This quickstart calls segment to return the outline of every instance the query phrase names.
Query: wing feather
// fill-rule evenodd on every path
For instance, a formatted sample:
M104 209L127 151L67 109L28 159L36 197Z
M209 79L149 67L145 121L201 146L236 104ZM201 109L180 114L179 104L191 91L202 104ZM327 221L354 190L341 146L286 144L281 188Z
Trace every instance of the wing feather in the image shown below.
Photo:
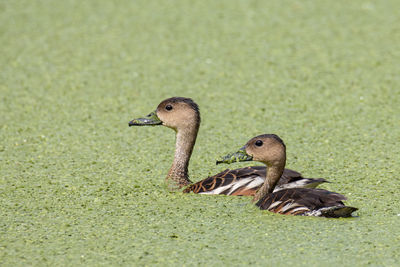
M342 201L346 199L343 195L337 193L322 189L297 188L293 189L285 189L269 194L255 204L261 209L283 214L298 215L306 215L307 212L319 211L328 207L345 207Z
M266 166L252 166L233 170L227 169L215 175L188 186L183 192L188 193L190 192L202 194L214 194L237 195L254 195L263 183L266 175ZM321 178L317 179L307 178L302 177L300 173L286 168L275 190L276 191L287 188L298 187L315 187L326 180Z

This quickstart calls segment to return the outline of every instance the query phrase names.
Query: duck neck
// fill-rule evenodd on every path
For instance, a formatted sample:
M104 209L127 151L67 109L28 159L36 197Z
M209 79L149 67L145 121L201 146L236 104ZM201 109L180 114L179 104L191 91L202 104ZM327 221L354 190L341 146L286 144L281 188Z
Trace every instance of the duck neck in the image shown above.
M183 129L178 129L176 135L176 145L174 158L173 163L170 169L166 178L167 187L171 191L176 191L192 183L189 179L188 170L189 162L195 143L199 127L196 125L193 127L187 127Z
M255 202L257 202L264 197L269 194L273 192L275 187L283 173L285 165L285 162L282 163L282 162L275 165L269 166L267 168L267 172L266 179L264 183L261 187L256 193L253 200Z

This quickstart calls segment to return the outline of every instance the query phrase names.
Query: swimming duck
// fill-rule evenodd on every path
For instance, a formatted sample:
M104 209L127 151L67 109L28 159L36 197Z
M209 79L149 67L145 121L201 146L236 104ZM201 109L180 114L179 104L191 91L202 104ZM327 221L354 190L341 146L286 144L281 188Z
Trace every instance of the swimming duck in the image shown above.
M177 97L173 97L164 100L160 103L155 111L142 118L135 119L129 122L129 126L153 126L162 125L172 129L176 132L175 156L166 178L166 182L169 190L174 191L187 187L182 191L186 193L191 192L202 194L248 195L254 195L258 188L264 183L266 170L266 166L256 166L248 167L232 170L227 169L220 173L193 184L189 179L188 172L189 161L194 147L201 119L198 105L191 98ZM302 177L300 173L288 169L284 169L280 180L275 190L294 187L309 187L314 188L327 180L321 178L317 179L306 178Z
M253 200L260 209L282 214L291 215L316 216L333 218L344 217L351 217L352 212L356 211L357 208L346 206L341 202L347 198L341 194L322 189L308 188L293 188L274 191L284 170L286 162L286 147L281 138L273 134L265 134L254 137L246 143L246 145L236 152L223 157L217 164L222 163L229 163L245 161L258 161L264 163L267 167L267 175L263 184L256 193Z

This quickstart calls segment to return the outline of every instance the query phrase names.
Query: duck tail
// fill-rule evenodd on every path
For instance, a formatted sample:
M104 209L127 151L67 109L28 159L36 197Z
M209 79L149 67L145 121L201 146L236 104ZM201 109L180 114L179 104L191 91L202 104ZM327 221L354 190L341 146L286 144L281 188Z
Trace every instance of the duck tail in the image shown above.
M351 217L353 212L357 210L358 210L358 208L346 206L335 206L333 207L325 208L321 210L321 216L331 218L347 217Z

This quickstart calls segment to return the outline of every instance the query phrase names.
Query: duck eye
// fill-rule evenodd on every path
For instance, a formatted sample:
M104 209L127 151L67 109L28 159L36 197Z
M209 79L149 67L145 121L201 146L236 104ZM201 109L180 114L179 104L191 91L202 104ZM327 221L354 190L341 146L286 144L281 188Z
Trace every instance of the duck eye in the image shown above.
M173 109L174 108L170 105L168 105L164 108L169 111Z
M263 145L263 142L261 140L257 140L255 143L255 145L259 147Z

